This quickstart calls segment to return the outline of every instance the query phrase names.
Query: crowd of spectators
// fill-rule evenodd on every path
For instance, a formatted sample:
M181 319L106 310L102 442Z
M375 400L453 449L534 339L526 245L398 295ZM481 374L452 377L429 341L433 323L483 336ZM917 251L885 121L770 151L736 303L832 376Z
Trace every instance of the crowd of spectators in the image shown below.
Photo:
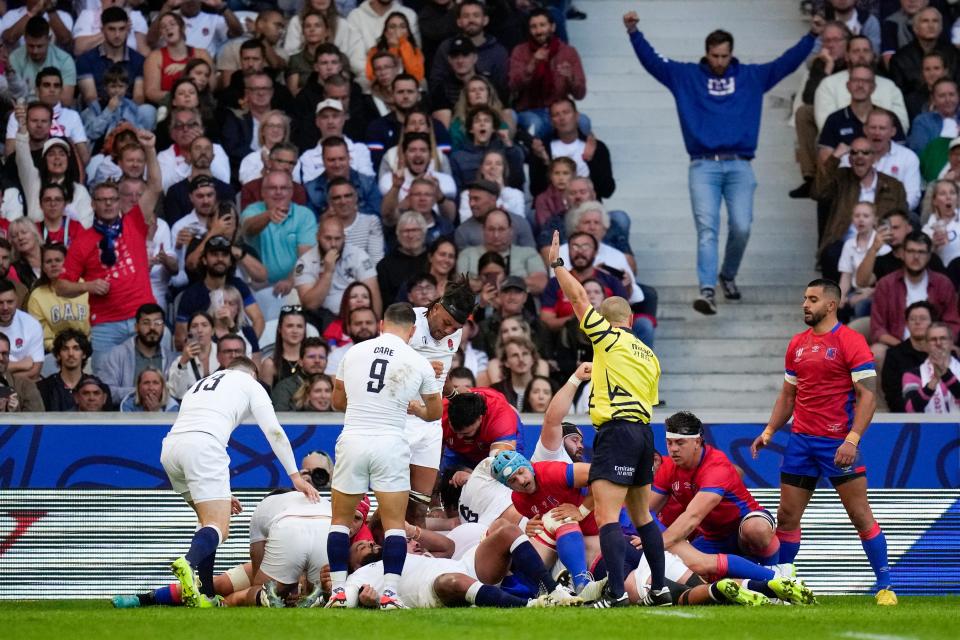
M195 382L243 354L254 358L279 411L331 411L332 373L350 345L377 336L381 311L396 300L427 307L462 272L477 295L477 310L467 324L453 378L498 389L517 410L544 411L555 388L592 354L544 258L555 230L562 235L564 257L597 301L619 294L633 303L635 333L652 346L656 324L656 291L639 283L629 239L630 215L602 204L616 190L611 154L577 104L589 91L580 56L566 38L566 20L586 18L565 0L0 0L0 121L6 122L0 194L0 409L10 411L173 411Z
M957 288L960 283L960 217L958 194L960 175L960 53L960 6L940 0L883 0L863 3L856 0L825 0L814 4L826 21L796 91L795 114L798 156L803 182L789 196L815 199L818 212L819 265L824 275L839 282L843 293L841 318L868 338L882 377L881 407L897 412L944 413L955 410L960 391L956 376L956 340L960 326Z
M638 273L629 239L632 214L603 205L616 189L614 159L577 104L589 91L580 56L566 37L566 17L584 17L563 0L23 0L0 1L0 117L6 121L0 191L0 341L10 348L1 363L3 409L171 411L194 382L243 354L255 358L280 410L330 411L331 374L348 346L376 335L381 311L395 300L428 306L460 272L467 275L478 300L455 363L461 379L500 390L518 410L536 410L591 352L544 258L554 230L562 235L561 255L596 303L613 294L627 298L634 309L633 332L650 346L655 343L657 295ZM843 286L843 320L867 335L884 378L884 401L890 410L946 412L958 399L956 360L938 346L944 329L952 346L960 329L957 294L960 277L960 4L943 0L818 0L813 50L802 67L794 105L801 184L790 196L816 200L820 270ZM708 40L703 69L735 74L736 66L708 66L713 46L733 50L732 36ZM737 298L734 263L719 275L725 294ZM642 62L667 83L671 74L637 51ZM713 314L713 271L701 278Z

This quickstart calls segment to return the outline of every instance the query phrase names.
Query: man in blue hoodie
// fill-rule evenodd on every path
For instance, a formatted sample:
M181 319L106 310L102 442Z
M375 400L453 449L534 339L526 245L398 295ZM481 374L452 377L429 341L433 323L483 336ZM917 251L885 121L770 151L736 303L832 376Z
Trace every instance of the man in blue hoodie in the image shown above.
M797 68L811 52L824 23L822 16L813 17L810 32L776 60L763 64L742 64L732 56L733 36L719 29L706 36L706 56L697 63L682 63L667 59L656 52L637 28L639 18L636 12L627 12L623 20L636 54L644 68L674 94L686 149L690 157L689 188L698 241L697 266L700 294L693 306L698 312L709 315L716 314L715 289L718 279L718 243L721 197L727 202L729 230L723 264L719 272L719 282L727 299L739 300L741 296L735 280L749 237L753 214L753 195L757 184L750 162L755 155L764 93Z

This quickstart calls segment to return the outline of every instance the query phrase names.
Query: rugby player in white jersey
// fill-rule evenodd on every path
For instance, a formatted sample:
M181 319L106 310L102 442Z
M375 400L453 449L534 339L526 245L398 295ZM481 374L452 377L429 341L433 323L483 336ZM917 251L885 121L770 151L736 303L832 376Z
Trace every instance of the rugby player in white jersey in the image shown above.
M410 347L430 361L442 388L451 369L453 356L459 349L462 336L462 328L474 310L476 297L464 276L446 286L444 295L425 307L415 307L416 318L415 331L409 342ZM436 481L442 454L442 429L440 419L428 423L415 415L408 415L406 423L406 434L410 449L410 477L411 489L406 521L421 526L425 526L425 517Z
M482 607L547 607L580 605L582 600L555 582L527 537L517 526L500 519L491 527L487 536L459 560L435 558L425 555L408 555L406 560L398 587L401 598L412 608L430 608L460 606L467 604ZM378 594L384 587L382 562L375 562L357 569L347 580L347 606L377 607ZM530 584L538 595L532 599L522 598L510 594L497 587L510 571L522 576L525 582Z
M206 608L217 605L213 576L213 571L217 547L227 537L231 512L229 457L226 451L231 434L248 415L257 422L296 489L314 503L321 497L316 489L300 475L289 441L277 419L270 397L256 378L258 368L249 358L239 357L225 369L198 381L184 396L177 418L162 445L161 462L173 487L197 513L200 523L187 554L174 561L171 567L181 586L181 597L185 606Z
M344 356L338 368L332 399L334 410L345 411L344 426L337 440L332 485L333 516L327 542L332 584L332 592L327 607L346 607L345 585L350 553L349 526L357 505L370 487L375 493L384 530L383 558L385 573L380 605L381 610L403 608L403 603L396 594L406 553L405 516L410 487L410 449L406 439L405 428L408 408L428 423L437 420L442 416L441 385L431 364L407 344L415 331L416 315L412 306L407 303L394 303L384 313L380 337L355 344ZM411 402L419 397L424 404Z
M572 423L564 421L564 417L568 414L579 386L585 381L589 381L592 374L592 363L586 362L580 364L568 380L554 395L544 414L541 432L530 462L551 461L558 461L570 463L583 462L583 436L579 428Z

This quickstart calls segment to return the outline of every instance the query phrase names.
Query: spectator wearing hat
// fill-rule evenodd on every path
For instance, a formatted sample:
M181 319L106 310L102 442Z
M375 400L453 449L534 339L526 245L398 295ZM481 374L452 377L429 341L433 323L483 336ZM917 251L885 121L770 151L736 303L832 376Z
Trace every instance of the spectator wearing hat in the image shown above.
M39 322L29 314L19 309L19 301L13 282L4 278L0 282L0 329L10 341L5 373L14 374L35 381L38 377L44 360L43 341L43 329Z
M84 375L83 370L92 353L92 348L88 337L78 329L68 328L56 334L51 352L58 366L58 371L44 378L36 384L46 411L73 411L75 407L73 390Z
M211 170L216 148L213 142L207 136L201 136L194 139L184 151L189 159L190 172L186 177L169 187L165 193L163 208L163 218L170 226L174 225L194 208L190 197L192 180L201 176L212 178L218 202L234 201L236 193L234 189L228 182L214 176ZM257 192L259 200L259 189Z
M461 250L473 246L483 245L483 221L488 213L497 208L497 199L500 194L500 188L496 183L482 179L478 179L467 185L468 197L468 202L471 212L471 217L460 224L455 233L455 242ZM511 226L513 230L513 242L517 245L535 249L536 245L531 227L525 217L510 213Z
M228 286L237 289L242 299L243 311L250 320L254 334L258 336L262 334L265 323L263 314L249 286L234 274L235 258L234 247L229 238L222 235L213 235L203 244L200 265L204 275L202 279L188 286L181 295L176 311L174 338L174 344L179 351L186 340L188 319L197 311L204 311L210 308L212 292L218 291L218 297L222 297L223 289Z
M491 356L495 357L497 341L500 335L501 325L504 319L515 317L522 318L530 328L530 337L537 346L539 353L546 354L550 353L548 332L538 317L531 299L526 280L518 276L512 275L506 277L500 284L497 295L488 311L479 319L477 335L472 341L473 346Z
M187 284L187 276L185 265L188 247L193 239L207 236L214 224L223 225L214 219L218 210L218 196L214 179L210 176L201 174L190 179L189 185L190 189L189 198L192 206L192 210L174 223L171 229L171 236L173 240L178 264L178 275L170 282L175 286L183 286ZM218 229L214 235L223 235L223 229Z
M293 399L294 395L304 382L314 375L323 373L327 365L329 346L322 337L307 337L301 342L299 366L294 374L286 377L275 385L271 393L271 397L276 411L295 411L300 409L294 406Z
M486 32L490 20L486 5L482 0L465 0L456 5L456 25L460 33L441 42L432 61L432 65L429 74L429 83L431 87L444 84L456 72L450 59L457 51L468 52L475 57L474 65L477 73L491 79L502 101L507 98L506 86L509 68L509 54L506 48L492 35ZM471 46L468 50L464 42L469 42Z
M113 410L112 399L110 388L97 376L88 374L84 376L73 390L76 412L100 412Z
M310 209L292 202L293 182L289 174L283 171L272 171L263 178L262 200L248 206L241 214L242 229L252 247L256 250L267 270L267 280L272 287L265 288L258 299L263 307L265 300L272 303L266 310L266 317L271 318L279 311L279 301L293 289L295 276L294 267L301 256L316 246L317 224L315 215Z
M936 168L935 179L947 179L955 182L960 181L960 135L949 142L946 161L941 167Z
M482 237L483 241L482 245L466 247L459 255L457 265L458 272L469 274L473 291L479 291L482 284L478 276L478 264L481 256L488 252L498 253L503 257L508 267L508 275L522 278L528 290L538 296L545 288L547 281L546 269L542 259L535 248L514 245L513 215L500 209L492 209L483 219Z
M348 147L350 167L357 172L371 176L376 175L371 159L369 149L362 143L355 142L344 135L343 130L346 119L345 111L341 101L328 98L317 104L315 122L320 134L320 138L317 146L302 153L300 159L300 172L296 179L302 184L306 184L313 180L324 172L325 168L323 161L323 141L328 138L335 137L342 138Z
M463 90L470 79L479 75L490 81L501 100L506 95L505 78L497 79L480 70L478 66L478 51L471 39L461 35L447 41L448 46L444 58L437 58L434 63L430 85L429 101L435 117L449 127L452 117L452 113Z
M95 368L102 375L102 380L112 391L113 398L123 398L134 389L136 378L145 367L154 367L164 372L177 355L170 347L170 341L165 335L164 310L154 303L146 303L137 308L134 336L114 347L102 357L101 364Z
M9 368L12 345L10 338L0 330L0 412L12 412L23 411L40 412L44 411L43 402L34 382L22 375L13 375Z
M408 280L411 274L417 274L427 270L427 245L426 241L427 223L417 211L407 211L401 215L396 226L396 240L394 248L381 260L376 264L377 280L383 299L389 303L398 301L399 291Z
M154 134L139 129L136 136L146 152L148 181L137 204L126 212L121 211L118 186L107 181L96 186L93 191L94 222L92 228L88 229L70 243L62 272L56 284L57 295L69 297L90 293L94 370L104 354L112 347L123 342L134 333L134 316L141 305L155 302L150 281L150 266L147 254L147 238L154 219L153 211L161 192L161 170L158 164Z

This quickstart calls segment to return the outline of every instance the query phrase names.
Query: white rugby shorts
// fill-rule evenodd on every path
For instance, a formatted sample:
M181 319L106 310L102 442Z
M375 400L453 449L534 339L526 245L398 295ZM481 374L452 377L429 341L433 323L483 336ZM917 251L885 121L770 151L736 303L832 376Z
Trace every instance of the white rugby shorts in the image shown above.
M161 453L161 462L175 491L181 495L189 502L197 503L207 501L231 499L229 464L230 460L225 448L211 435L199 432L185 432L187 433L169 434L164 438Z
M331 522L330 518L318 517L307 518L290 516L282 518L271 526L260 569L269 577L283 584L296 584L302 574L306 573L310 583L319 584L321 568L328 563L327 556L327 538Z
M440 420L426 422L415 416L407 416L405 430L405 434L410 450L410 464L439 470L442 453L442 428Z
M385 492L401 492L410 490L410 457L409 448L405 439L399 436L353 436L341 434L337 441L335 452L335 463L332 480L332 488L339 492L352 495L365 494L369 489Z

